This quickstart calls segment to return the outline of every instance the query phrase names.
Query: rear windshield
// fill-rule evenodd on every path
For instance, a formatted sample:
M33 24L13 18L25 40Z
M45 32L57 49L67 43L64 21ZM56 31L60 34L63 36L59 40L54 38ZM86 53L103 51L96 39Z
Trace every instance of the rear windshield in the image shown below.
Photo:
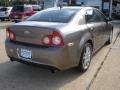
M27 11L31 11L31 7L27 6L25 6L24 9L25 13Z
M7 11L7 8L1 8L0 11Z
M70 21L75 14L76 12L77 14L78 9L55 9L53 10L48 10L42 11L34 15L27 19L29 21L36 21L49 22L59 22L66 23Z
M12 10L12 12L24 12L24 6L14 6Z
M40 7L38 6L32 6L34 11L39 11L40 9Z

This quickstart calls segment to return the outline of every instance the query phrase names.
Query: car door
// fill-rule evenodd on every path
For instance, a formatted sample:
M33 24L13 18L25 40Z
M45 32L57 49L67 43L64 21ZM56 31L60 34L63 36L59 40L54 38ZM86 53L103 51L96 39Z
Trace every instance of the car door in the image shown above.
M94 49L96 50L100 48L103 44L103 39L102 41L103 35L103 31L102 33L103 27L103 25L100 20L99 16L96 12L96 10L92 9L90 9L86 11L85 17L87 26L89 30L93 37L94 45Z
M95 12L98 18L99 18L98 21L101 26L100 30L101 34L101 43L104 44L108 38L107 35L108 27L107 29L108 25L108 21L107 23L105 16L100 12L101 11L95 10Z

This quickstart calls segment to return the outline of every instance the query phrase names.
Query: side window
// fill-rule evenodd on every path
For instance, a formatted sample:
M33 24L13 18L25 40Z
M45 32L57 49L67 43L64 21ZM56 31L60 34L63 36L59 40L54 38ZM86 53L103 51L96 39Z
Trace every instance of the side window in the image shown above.
M97 22L104 22L105 20L105 16L103 15L101 15L103 14L98 11L96 10L95 9L96 17Z
M88 23L97 22L104 22L105 20L105 18L99 11L95 10L87 10L86 13L85 17L86 19L87 24Z
M85 16L86 23L91 23L95 21L94 18L95 17L94 12L91 8L90 10L87 10Z

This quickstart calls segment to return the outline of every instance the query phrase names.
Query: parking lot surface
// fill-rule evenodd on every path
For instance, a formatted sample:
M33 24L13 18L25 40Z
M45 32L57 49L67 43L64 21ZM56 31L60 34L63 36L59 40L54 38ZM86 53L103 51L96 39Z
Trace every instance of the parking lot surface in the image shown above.
M102 67L97 77L94 81L90 88L90 90L120 90L120 83L119 85L120 81L120 68L119 70L120 66L120 35L119 35L116 41L112 47L111 48L107 58L106 59L103 66Z
M14 24L10 22L0 22L0 90L90 90L88 89L95 90L114 90L118 89L119 90L120 86L117 83L119 83L120 75L120 70L118 70L119 68L120 60L118 63L117 61L120 57L119 58L120 55L119 54L117 58L116 56L119 52L120 54L120 36L118 35L120 30L118 29L120 28L119 23L115 23L114 26L114 36L113 41L111 45L105 46L96 54L93 56L92 61L90 67L88 71L84 73L80 73L80 72L74 69L70 69L65 71L57 72L53 74L48 70L42 69L38 67L33 67L29 66L16 62L10 62L5 52L4 42L6 37L5 28L9 25ZM108 87L111 86L117 86L115 89L113 88ZM109 83L106 81L112 82L111 79L113 80L113 83ZM111 68L115 67L116 65L116 67L114 70ZM111 77L107 78L109 74L110 76ZM117 77L112 77L112 75L116 76ZM110 73L114 72L113 73L113 74ZM117 84L118 85L114 85L115 84Z

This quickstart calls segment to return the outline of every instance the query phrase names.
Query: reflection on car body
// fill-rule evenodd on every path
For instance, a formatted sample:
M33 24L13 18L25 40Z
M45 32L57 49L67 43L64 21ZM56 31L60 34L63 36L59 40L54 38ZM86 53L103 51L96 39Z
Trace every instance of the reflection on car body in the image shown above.
M13 8L11 12L10 17L12 20L13 21L18 22L26 20L26 19L36 13L40 10L40 6L38 5L17 5L13 6Z

